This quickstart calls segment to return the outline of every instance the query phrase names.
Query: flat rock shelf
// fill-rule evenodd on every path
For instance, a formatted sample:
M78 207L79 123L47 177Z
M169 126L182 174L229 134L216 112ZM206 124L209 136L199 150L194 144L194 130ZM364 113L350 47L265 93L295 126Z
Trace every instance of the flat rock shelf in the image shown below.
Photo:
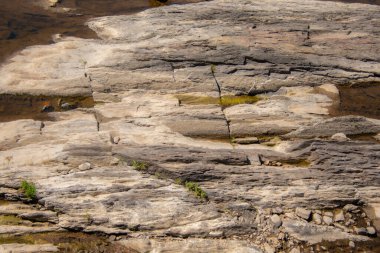
M184 5L173 5L150 9L131 15L106 16L90 19L86 24L96 33L97 38L56 37L53 44L28 47L9 58L0 68L0 111L3 115L0 127L0 252L51 252L86 249L91 252L219 252L269 253L274 252L379 252L380 248L380 122L379 118L380 62L380 6L366 4L308 0L214 0ZM29 192L20 187L28 184Z

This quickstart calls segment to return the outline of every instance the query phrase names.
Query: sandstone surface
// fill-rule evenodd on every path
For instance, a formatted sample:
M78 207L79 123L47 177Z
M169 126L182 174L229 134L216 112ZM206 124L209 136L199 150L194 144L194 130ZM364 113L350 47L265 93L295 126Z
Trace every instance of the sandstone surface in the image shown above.
M349 248L349 239L360 249L379 249L378 240L355 232L356 226L378 227L380 204L380 144L374 137L380 133L380 120L357 115L332 115L329 110L340 102L339 85L380 84L380 7L361 4L292 0L281 1L273 0L215 0L201 3L152 9L134 15L102 17L90 20L87 25L99 35L100 39L84 39L64 37L50 45L27 47L0 67L0 93L5 94L54 97L87 96L94 98L94 107L50 112L47 120L32 118L0 123L0 194L3 199L28 203L0 206L0 213L43 225L11 224L0 225L0 233L19 234L47 231L78 231L111 235L114 243L128 248L133 252L280 252L316 250L326 241L347 241L344 247ZM19 188L23 179L34 183L37 190L36 200L30 202ZM244 95L258 98L254 103L240 103ZM351 138L335 140L329 137L341 132ZM327 214L332 211L342 214L336 222ZM300 215L295 211L307 209L308 217ZM48 251L53 251L55 246L41 245ZM357 209L343 209L348 203ZM235 102L224 104L228 96ZM364 214L367 207L371 208L371 215ZM327 224L322 217L331 218ZM10 245L1 245L6 251Z

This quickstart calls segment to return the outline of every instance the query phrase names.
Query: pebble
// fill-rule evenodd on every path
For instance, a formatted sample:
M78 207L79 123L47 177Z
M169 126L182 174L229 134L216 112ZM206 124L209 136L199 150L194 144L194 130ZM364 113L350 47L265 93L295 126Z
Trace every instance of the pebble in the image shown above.
M118 144L120 141L120 137L114 137L113 139L113 143L116 144Z
M331 217L333 217L333 213L331 212L324 212L324 216Z
M113 157L110 162L110 165L113 166L118 165L120 161L118 158L114 157Z
M275 214L270 217L272 218L270 218L274 228L279 228L282 224L281 217L280 219L279 215Z
M218 238L223 236L224 234L224 232L222 231L213 231L209 232L209 234L210 237L214 237Z
M331 225L333 223L333 219L331 217L327 216L323 216L323 222L327 225Z
M322 216L320 214L316 213L314 213L312 218L314 222L318 225L320 225L322 222Z
M305 220L309 220L311 215L311 211L303 208L296 208L296 215L301 218Z
M91 167L92 167L90 163L86 162L87 163L84 163L78 166L78 169L81 171L85 171L91 169Z
M335 222L340 222L345 220L345 218L343 212L344 211L339 210L341 211L339 211L336 213L334 218Z
M358 207L357 206L350 204L348 204L344 206L343 210L347 212L352 212L358 210Z
M255 144L259 143L259 139L256 137L250 137L246 138L235 138L233 142L238 144L245 145L251 144Z
M64 103L61 105L61 109L65 110L69 110L76 109L77 107L77 105L68 103Z
M355 222L354 220L350 219L344 224L347 226L353 225Z
M49 0L49 5L50 7L54 7L61 1L59 0Z
M115 235L111 235L109 238L110 241L115 241L116 240L116 236Z
M367 227L366 230L367 230L367 234L371 236L375 236L376 234L376 229L373 227Z
M272 214L279 214L277 215L282 214L283 214L283 209L281 207L277 207L272 209Z
M53 112L54 111L54 107L50 105L46 105L42 107L41 112L46 112L44 113L49 112Z
M355 248L355 243L353 241L349 241L349 247L351 248Z
M348 213L346 213L345 216L346 219L351 219L352 218L352 214Z
M367 235L367 229L362 227L356 227L355 229L355 233L359 235Z
M338 133L334 134L332 137L331 135L331 140L340 141L346 141L351 140L343 133Z

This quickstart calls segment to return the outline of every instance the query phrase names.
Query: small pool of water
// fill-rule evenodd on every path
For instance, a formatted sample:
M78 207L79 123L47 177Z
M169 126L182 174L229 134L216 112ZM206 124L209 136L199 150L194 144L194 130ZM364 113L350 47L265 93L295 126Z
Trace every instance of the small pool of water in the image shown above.
M338 86L339 91L340 95L340 102L332 107L330 110L330 114L333 116L356 115L363 116L371 118L380 119L380 82L370 82L366 83L358 83L350 86L346 85L342 86Z
M108 15L131 14L149 8L164 5L156 0L62 0L60 4L56 7L47 9L37 5L39 1L23 0L0 0L0 62L2 62L16 52L28 46L40 44L47 44L52 43L51 35L58 34L62 34L65 36L74 36L84 38L97 38L96 34L86 26L84 24L89 18ZM197 2L201 2L203 0L168 0L165 4L181 4ZM62 12L62 8L70 8L70 11Z
M20 95L0 94L0 122L4 122L22 119L49 120L52 118L49 115L50 112L65 111L74 109L79 108L90 108L94 106L94 101L92 97L58 97L40 96Z

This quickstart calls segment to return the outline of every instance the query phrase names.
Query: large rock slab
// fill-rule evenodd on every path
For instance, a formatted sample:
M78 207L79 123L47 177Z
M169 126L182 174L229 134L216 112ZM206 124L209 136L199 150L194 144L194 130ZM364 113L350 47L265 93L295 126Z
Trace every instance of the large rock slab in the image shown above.
M28 211L2 207L0 211L35 222L49 222L48 227L0 226L3 233L31 233L36 231L67 230L109 234L138 251L194 252L196 243L200 252L229 252L233 248L238 252L261 252L254 244L267 251L278 249L289 251L296 245L305 243L318 244L333 233L337 235L334 239L363 240L354 234L353 223L347 218L348 225L339 223L332 229L325 224L317 226L296 219L294 209L302 207L314 213L341 208L347 204L376 206L380 203L379 166L379 144L374 140L333 141L326 138L341 131L349 135L379 134L378 120L351 116L331 118L329 108L340 101L336 85L380 80L379 7L359 4L348 5L340 3L292 0L283 1L215 0L198 4L154 9L130 16L104 17L90 20L88 24L101 37L95 41L66 37L50 45L27 48L0 67L0 93L66 96L94 96L95 107L49 113L49 121L22 120L0 123L0 194L3 198L28 202L19 189L22 179L36 183L38 210ZM216 101L222 95L260 94L259 102L251 104L234 104L225 107ZM258 142L246 145L234 144L232 137L257 137ZM203 97L203 103L184 103L181 96ZM375 223L368 218L362 222L371 226ZM196 194L204 191L208 197L199 198ZM269 218L277 214L275 227Z

